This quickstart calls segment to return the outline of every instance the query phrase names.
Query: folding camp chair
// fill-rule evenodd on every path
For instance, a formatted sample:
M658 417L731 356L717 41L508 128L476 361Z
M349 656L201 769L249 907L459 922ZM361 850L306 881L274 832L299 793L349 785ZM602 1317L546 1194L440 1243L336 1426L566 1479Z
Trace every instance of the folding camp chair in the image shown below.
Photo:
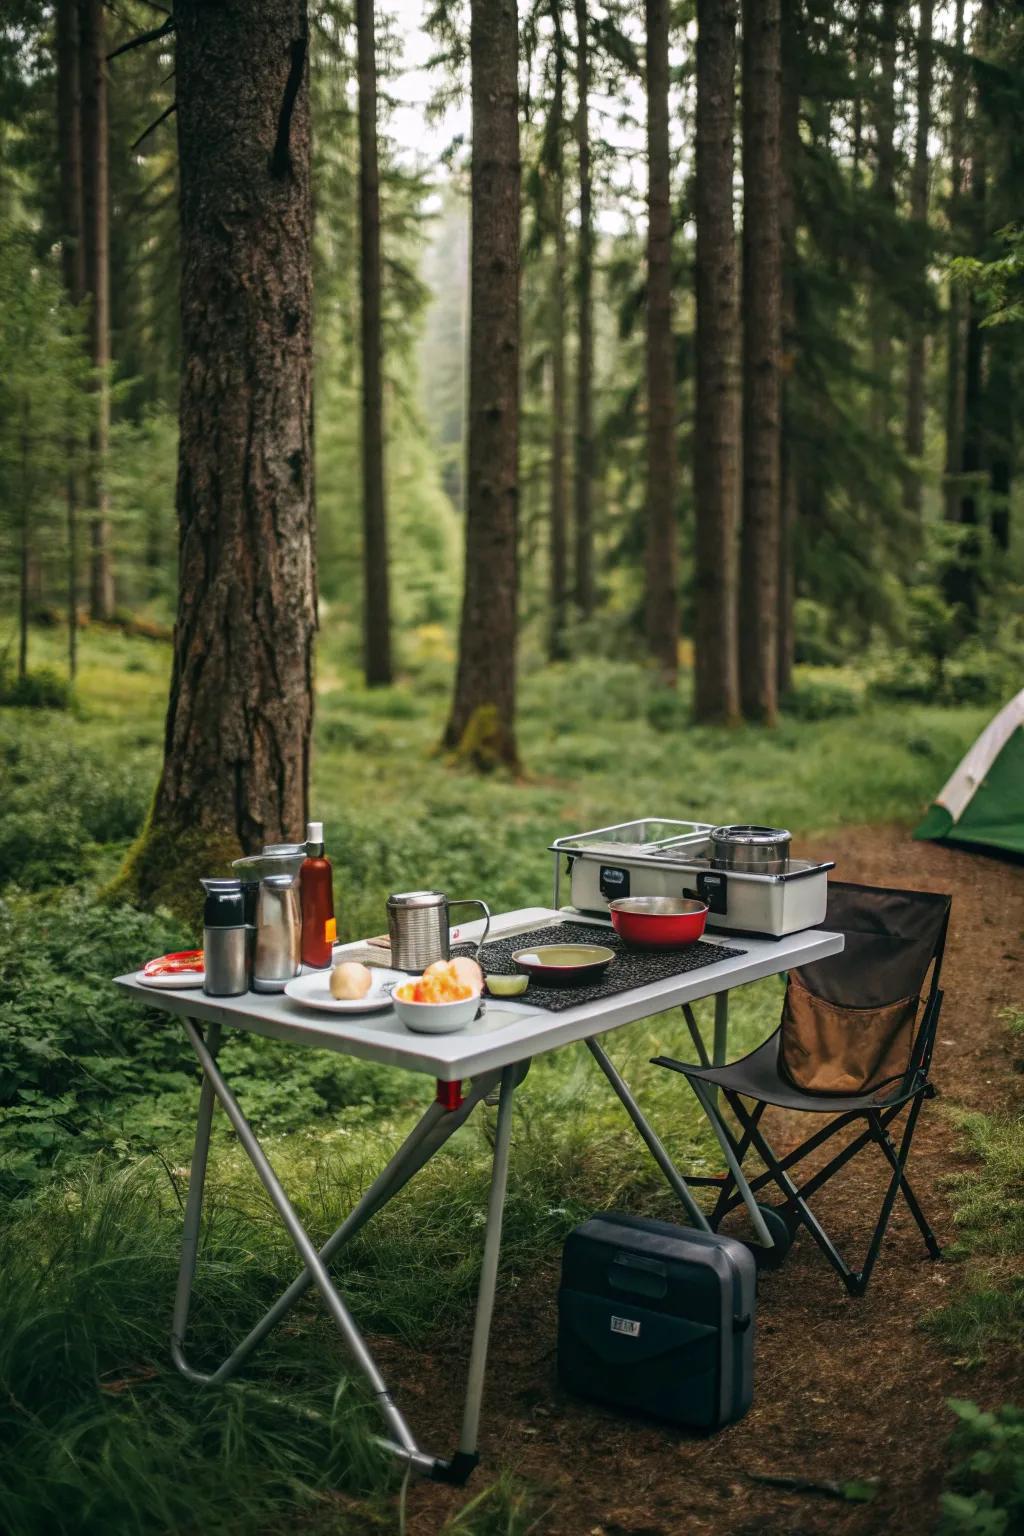
M902 1193L933 1259L942 1253L904 1173L921 1104L934 1095L929 1069L943 994L938 984L952 898L942 895L830 882L826 928L845 934L845 951L789 974L782 1024L766 1042L742 1059L724 1066L688 1065L663 1056L653 1062L685 1075L717 1135L730 1172L704 1182L716 1184L720 1192L710 1221L713 1228L742 1202L742 1187L754 1193L774 1184L784 1196L781 1203L761 1207L775 1246L761 1254L768 1262L779 1262L801 1226L806 1228L854 1296L865 1292L898 1194ZM809 1199L855 1155L872 1143L880 1149L892 1172L863 1268L850 1268L808 1206ZM898 1073L851 1092L824 1092L797 1086L802 1064L791 1021L809 1011L826 1025L816 1045L832 1044L813 1064L817 1078L826 1080L849 1042L853 1051L879 1018L884 1023L899 1015L904 1021L902 1062ZM780 1160L760 1127L768 1104L789 1110L831 1115L831 1121ZM789 1171L833 1136L861 1119L867 1124L825 1165L798 1187ZM741 1166L751 1148L759 1154L767 1171L748 1180ZM737 1138L719 1111L719 1089L740 1126ZM898 1149L890 1135L890 1126L910 1106ZM918 1005L930 968L931 978L923 1009Z

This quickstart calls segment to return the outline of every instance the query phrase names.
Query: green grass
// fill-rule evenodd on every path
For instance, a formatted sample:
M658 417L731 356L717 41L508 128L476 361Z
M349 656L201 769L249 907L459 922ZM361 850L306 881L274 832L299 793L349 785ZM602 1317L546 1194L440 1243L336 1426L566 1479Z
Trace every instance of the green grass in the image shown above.
M345 1379L340 1343L312 1301L267 1343L249 1373L253 1388L200 1393L177 1378L167 1359L167 1333L198 1083L192 1057L169 1024L121 1002L108 979L145 956L196 937L175 920L97 904L94 892L116 872L143 819L158 770L169 652L161 643L88 630L82 637L80 684L70 713L0 709L0 1182L9 1201L0 1246L0 1526L9 1534L273 1531L299 1507L312 1530L394 1529L395 1474L367 1447L365 1404ZM568 832L648 813L786 822L798 836L858 821L913 821L987 717L988 709L869 704L825 720L786 718L776 732L700 730L689 723L685 696L665 696L638 665L595 660L525 674L520 729L526 775L521 782L455 771L437 750L451 679L443 634L428 634L414 675L374 693L332 660L332 635L321 636L313 810L326 823L345 935L379 931L388 890L416 883L487 898L496 910L549 900L551 839ZM327 1236L429 1101L433 1084L421 1078L244 1036L225 1043L223 1065L314 1239ZM517 1098L502 1285L555 1262L563 1234L589 1210L623 1204L672 1217L673 1201L583 1049L538 1060ZM475 1288L494 1112L486 1109L353 1244L344 1261L345 1290L363 1326L418 1346L463 1322ZM191 1349L199 1362L217 1361L294 1275L297 1262L233 1137L217 1117ZM706 1129L678 1078L649 1067L652 1054L690 1052L679 1017L663 1014L616 1036L611 1050L682 1167L717 1167ZM503 1477L454 1517L450 1536L522 1536L545 1506ZM737 1052L764 1036L779 1014L780 983L771 980L746 989L734 999L731 1042ZM60 632L32 635L33 665L60 665ZM856 679L832 677L830 697L860 694Z
M965 1148L975 1160L970 1169L949 1178L958 1236L956 1246L950 1256L963 1262L965 1272L950 1302L925 1320L927 1325L966 1365L979 1365L996 1349L1024 1347L1024 1109L1019 1107L993 1115L978 1112L952 1111ZM1004 1020L1013 1035L1024 1038L1024 1010L1009 1010Z

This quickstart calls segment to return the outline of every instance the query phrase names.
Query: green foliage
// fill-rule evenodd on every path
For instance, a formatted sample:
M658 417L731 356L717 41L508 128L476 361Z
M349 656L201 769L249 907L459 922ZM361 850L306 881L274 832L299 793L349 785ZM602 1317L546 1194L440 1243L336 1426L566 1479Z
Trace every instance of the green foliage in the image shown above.
M981 1363L999 1343L1018 1350L1024 1345L1024 1283L1018 1271L1024 1248L1024 1113L1019 1109L997 1113L961 1112L954 1116L966 1149L974 1158L973 1167L948 1179L958 1233L957 1254L966 1262L963 1280L947 1304L927 1319L925 1324L968 1364ZM1017 1009L1009 1011L1004 1019L1013 1034L1024 1033L1024 1013Z
M1024 1412L1008 1404L993 1412L983 1411L973 1402L950 1398L948 1405L959 1420L950 1443L961 1458L949 1475L950 1488L941 1495L941 1514L937 1536L1010 1536L1024 1524Z
M803 673L795 678L792 687L781 702L783 713L799 720L812 721L826 720L857 713L862 704L863 696L860 690L834 677L816 678L813 674Z
M995 237L1002 245L1005 254L986 260L966 256L955 258L949 265L953 280L964 284L976 294L984 310L983 326L995 326L1024 321L1024 228L1018 225L1005 227Z
M290 1330L277 1330L264 1348L262 1387L199 1391L179 1378L167 1358L167 1300L173 1291L180 1237L180 1193L161 1168L144 1166L112 1177L82 1177L51 1189L35 1206L10 1220L0 1241L0 1435L5 1452L0 1470L0 1526L8 1536L106 1536L110 1533L168 1533L193 1528L260 1534L281 1518L314 1508L326 1489L342 1484L368 1495L385 1488L393 1473L369 1439L367 1409L360 1393L337 1381L338 1360L334 1349L312 1350ZM250 1225L223 1208L205 1232L200 1258L194 1338L199 1360L220 1358L291 1273L267 1270L267 1251Z
M82 879L92 868L96 844L123 843L139 831L151 791L146 774L147 762L114 758L100 742L88 749L78 737L46 731L32 736L20 730L14 719L0 724L0 879L31 890Z
M71 706L72 692L69 683L52 668L39 668L20 677L12 676L8 668L0 666L0 706L24 708L65 710Z
M507 1474L472 1497L442 1528L441 1536L528 1536L539 1529L543 1516L538 1512L536 1495L518 1479Z

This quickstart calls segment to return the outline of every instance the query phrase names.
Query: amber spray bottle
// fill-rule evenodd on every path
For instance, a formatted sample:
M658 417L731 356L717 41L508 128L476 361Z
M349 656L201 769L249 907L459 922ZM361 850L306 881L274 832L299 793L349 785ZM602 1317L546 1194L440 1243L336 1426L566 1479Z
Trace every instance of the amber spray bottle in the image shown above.
M302 933L301 956L304 965L321 969L330 966L337 931L334 907L332 866L324 853L323 823L311 822L307 826L306 857L300 869L300 883L302 914Z

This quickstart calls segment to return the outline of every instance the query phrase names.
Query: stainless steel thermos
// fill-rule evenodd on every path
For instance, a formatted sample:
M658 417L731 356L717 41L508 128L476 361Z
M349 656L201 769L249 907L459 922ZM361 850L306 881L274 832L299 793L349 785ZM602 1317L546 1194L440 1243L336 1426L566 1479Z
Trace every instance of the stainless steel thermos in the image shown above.
M205 891L203 944L204 958L203 990L210 996L236 996L247 992L249 983L249 943L251 930L245 921L244 899L240 879L201 879Z
M306 856L305 844L269 845L263 853L234 861L233 866L245 884L252 908L251 919L256 930L250 982L253 991L260 993L283 991L286 983L301 972L301 907L299 891L299 872Z

